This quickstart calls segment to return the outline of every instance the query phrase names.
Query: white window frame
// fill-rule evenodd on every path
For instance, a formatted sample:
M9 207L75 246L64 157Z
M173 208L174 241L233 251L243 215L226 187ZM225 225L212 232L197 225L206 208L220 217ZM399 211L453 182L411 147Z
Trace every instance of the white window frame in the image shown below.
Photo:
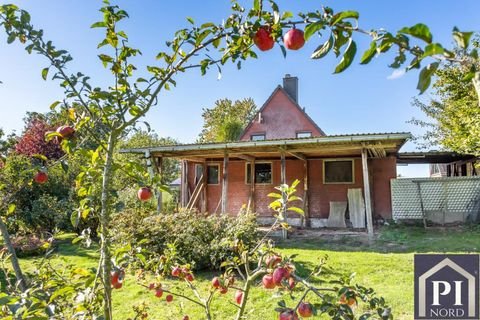
M296 134L296 138L308 138L312 137L312 131L297 131ZM303 134L309 134L309 136L307 136L299 137L299 133L300 135Z
M250 141L262 141L266 140L266 133L264 132L260 132L258 133L254 133L250 134ZM263 139L253 140L252 138L255 136L263 136Z

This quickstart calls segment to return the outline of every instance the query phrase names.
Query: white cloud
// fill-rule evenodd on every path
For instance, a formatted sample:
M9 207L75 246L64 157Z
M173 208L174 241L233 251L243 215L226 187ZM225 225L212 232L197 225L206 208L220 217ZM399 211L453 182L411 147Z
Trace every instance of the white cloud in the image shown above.
M389 80L393 80L397 79L401 77L406 73L405 69L396 69L386 78Z

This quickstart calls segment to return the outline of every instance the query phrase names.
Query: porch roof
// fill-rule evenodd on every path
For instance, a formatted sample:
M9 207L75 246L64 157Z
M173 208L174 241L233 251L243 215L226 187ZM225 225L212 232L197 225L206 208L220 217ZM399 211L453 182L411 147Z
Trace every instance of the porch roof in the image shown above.
M191 160L216 159L223 158L226 152L233 158L248 160L255 158L277 157L282 151L291 156L299 158L316 157L360 156L363 148L367 149L371 157L384 157L392 154L396 155L405 142L411 137L411 133L403 132L394 133L376 133L341 135L333 135L320 137L251 141L241 141L222 143L188 144L161 146L154 146L120 150L123 153L149 154L155 157L168 157Z
M397 159L397 163L404 164L426 164L447 163L451 163L459 161L466 161L471 160L477 158L473 155L461 154L455 152L441 151L426 151L424 152L403 152L398 154Z

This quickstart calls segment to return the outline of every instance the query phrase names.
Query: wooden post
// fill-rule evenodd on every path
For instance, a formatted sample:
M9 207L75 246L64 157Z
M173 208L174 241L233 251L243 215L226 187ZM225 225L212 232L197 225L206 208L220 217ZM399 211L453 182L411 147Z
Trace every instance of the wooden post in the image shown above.
M251 212L254 213L255 211L255 159L254 159L250 161L250 191L248 204L247 208L247 212Z
M208 209L207 204L207 189L208 185L207 174L207 163L205 162L203 162L203 181L204 187L202 191L202 198L203 196L201 207L203 213L207 212Z
M282 149L281 154L281 185L286 184L286 164L285 153ZM286 198L286 194L282 193L284 204L283 212L284 222L288 223L287 215ZM288 235L288 233L286 229L282 228L282 237L283 239L287 239Z
M310 221L309 208L309 200L308 179L309 174L308 167L308 160L306 159L302 161L304 161L304 187L303 206L304 214L303 221L302 225L305 227L310 227L311 225Z
M221 208L221 213L224 214L227 212L227 207L228 203L227 203L228 183L228 163L229 159L228 156L228 152L225 150L224 156L223 169L222 189Z
M371 202L370 185L368 167L368 160L367 149L363 148L362 151L362 169L363 173L364 191L365 204L367 225L367 230L369 238L373 240L374 232L373 228L372 209Z
M182 160L182 165L181 184L181 203L182 209L186 207L188 203L188 163L186 160Z
M161 190L157 190L157 213L161 213L163 209L163 194ZM158 159L157 166L156 164L157 171L163 182L163 176L162 178L163 170L163 157L159 157Z

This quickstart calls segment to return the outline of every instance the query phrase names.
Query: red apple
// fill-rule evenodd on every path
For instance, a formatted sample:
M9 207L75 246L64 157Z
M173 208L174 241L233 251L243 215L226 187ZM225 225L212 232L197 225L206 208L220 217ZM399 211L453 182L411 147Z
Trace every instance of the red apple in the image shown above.
M47 173L42 171L38 171L34 177L34 181L39 184L43 184L47 182L48 178L48 177Z
M283 40L286 48L292 50L297 50L303 47L305 43L304 35L304 31L294 28L293 28L286 33Z
M237 290L235 294L235 299L236 303L240 305L242 303L243 297L243 291L239 290Z
M173 301L173 296L169 294L169 295L166 296L166 302L169 303Z
M116 270L111 272L111 283L113 287L113 288L118 289L122 287L124 278L125 277L125 273L123 270L119 269Z
M220 281L218 277L214 277L212 280L212 287L217 288L221 287L220 286Z
M71 137L75 133L75 129L73 127L69 126L61 126L57 128L56 132L60 134L62 138L67 138Z
M313 305L307 302L301 302L297 309L300 316L304 318L311 317L313 314Z
M281 286L282 280L288 278L290 274L288 270L286 268L280 267L276 269L275 269L273 273L273 281L277 286Z
M264 288L268 289L272 289L275 288L275 283L273 281L273 276L270 274L266 274L262 279L262 281Z
M288 285L291 291L292 290L293 290L296 284L295 279L293 277L289 277L288 281Z
M189 320L190 319L188 315L185 315L182 320Z
M194 281L194 277L191 273L187 273L185 276L185 279L190 282Z
M149 290L153 290L154 289L156 285L154 283L150 283L149 286Z
M275 268L282 260L281 256L273 255L267 258L266 261L267 268Z
M268 26L261 26L257 31L254 36L253 40L255 44L261 51L265 51L269 50L273 48L275 42L271 34L271 28Z
M228 288L226 287L221 287L220 290L221 295L222 294L226 294L228 292Z
M299 320L298 316L294 310L288 310L281 313L280 314L278 319L281 320Z
M156 290L155 295L156 297L161 298L163 294L163 290L160 288Z
M348 298L347 298L346 294L342 294L339 301L340 304L345 304L349 306L350 308L354 307L357 303L356 299L352 297Z
M172 270L171 274L173 277L177 277L180 276L181 272L181 269L178 267L174 267Z
M150 199L151 198L153 194L150 188L148 187L143 187L139 189L137 193L138 198L142 201L146 201Z

